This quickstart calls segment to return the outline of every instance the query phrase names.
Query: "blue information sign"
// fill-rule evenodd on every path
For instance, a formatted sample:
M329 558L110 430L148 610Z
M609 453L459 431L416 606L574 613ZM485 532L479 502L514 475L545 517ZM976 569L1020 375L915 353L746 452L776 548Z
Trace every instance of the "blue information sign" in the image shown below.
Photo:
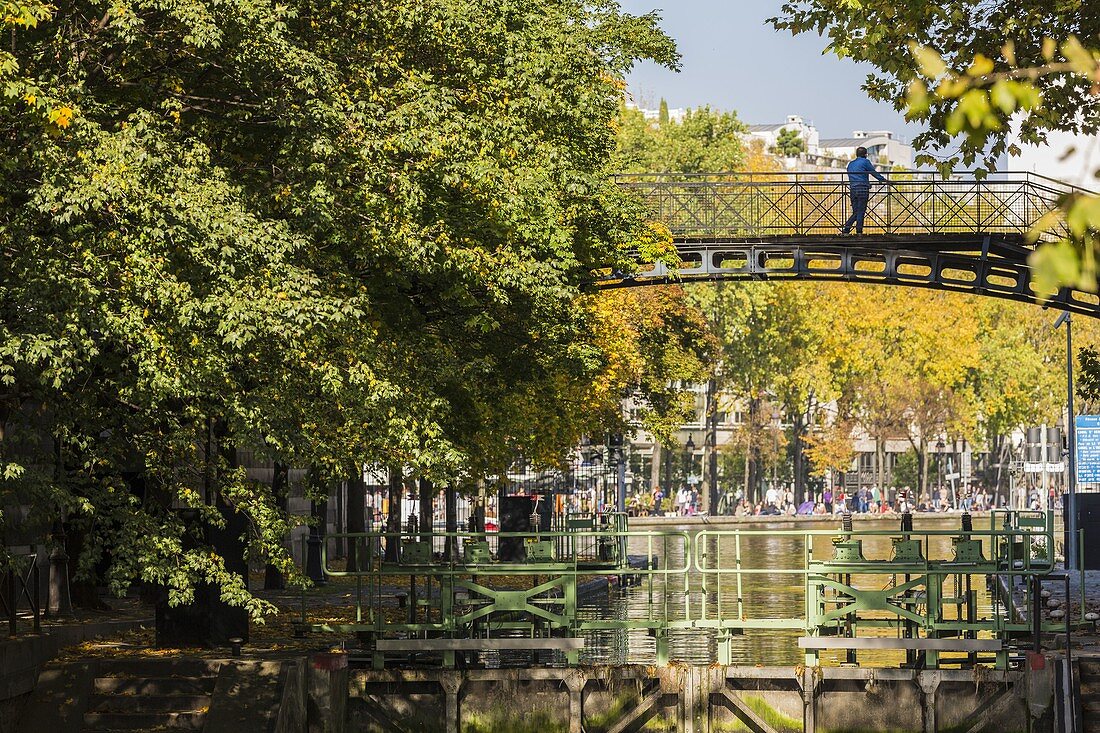
M1075 420L1076 430L1076 453L1077 483L1100 483L1100 415L1078 415Z

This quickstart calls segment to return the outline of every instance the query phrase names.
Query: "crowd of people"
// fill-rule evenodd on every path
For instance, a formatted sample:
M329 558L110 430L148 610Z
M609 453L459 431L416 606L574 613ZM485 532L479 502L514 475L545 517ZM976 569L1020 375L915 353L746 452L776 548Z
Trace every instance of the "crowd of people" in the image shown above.
M677 491L670 491L668 496L659 485L650 492L644 491L638 491L627 498L627 512L632 516L692 516L699 513L701 506L698 488L683 486Z
M847 510L857 514L901 513L904 503L913 512L985 511L994 508L995 497L986 489L976 486L969 487L965 490L945 487L933 488L918 497L908 486L898 487L890 486L883 490L877 485L865 486L850 492L843 487L827 488L798 503L793 487L770 485L755 502L746 496L742 488L730 489L721 494L715 514L729 516L779 516L839 514ZM686 486L667 492L658 485L651 491L638 490L628 498L628 513L634 516L692 516L702 512L698 487Z

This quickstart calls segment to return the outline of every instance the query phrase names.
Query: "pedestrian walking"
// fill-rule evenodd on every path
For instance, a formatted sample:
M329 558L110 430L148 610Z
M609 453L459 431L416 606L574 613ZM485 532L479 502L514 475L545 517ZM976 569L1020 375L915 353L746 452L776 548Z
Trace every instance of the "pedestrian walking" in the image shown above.
M870 194L870 183L869 176L872 175L883 183L889 184L888 180L883 176L867 158L867 149L859 146L856 150L856 157L846 167L849 184L849 190L852 213L840 230L842 235L849 235L854 224L856 234L860 236L863 232L865 218Z

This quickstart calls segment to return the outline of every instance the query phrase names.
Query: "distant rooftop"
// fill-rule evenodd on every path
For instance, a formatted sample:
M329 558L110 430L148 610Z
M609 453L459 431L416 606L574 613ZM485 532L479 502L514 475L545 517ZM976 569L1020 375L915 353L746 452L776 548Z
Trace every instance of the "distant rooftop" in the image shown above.
M857 147L865 144L870 140L875 138L862 138L851 137L847 138L841 138L821 139L819 142L820 147L827 148L836 148Z
M879 140L889 140L904 143L904 141L896 136L890 131L855 131L851 137L839 138L824 138L820 140L821 147L856 147L865 144L870 141Z

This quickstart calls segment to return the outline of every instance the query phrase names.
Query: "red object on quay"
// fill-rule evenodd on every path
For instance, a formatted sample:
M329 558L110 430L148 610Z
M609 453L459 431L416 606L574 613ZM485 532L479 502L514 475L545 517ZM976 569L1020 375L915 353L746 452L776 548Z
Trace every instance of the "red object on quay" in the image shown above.
M312 655L310 662L314 669L331 672L347 668L348 666L348 655L344 652L325 652Z

